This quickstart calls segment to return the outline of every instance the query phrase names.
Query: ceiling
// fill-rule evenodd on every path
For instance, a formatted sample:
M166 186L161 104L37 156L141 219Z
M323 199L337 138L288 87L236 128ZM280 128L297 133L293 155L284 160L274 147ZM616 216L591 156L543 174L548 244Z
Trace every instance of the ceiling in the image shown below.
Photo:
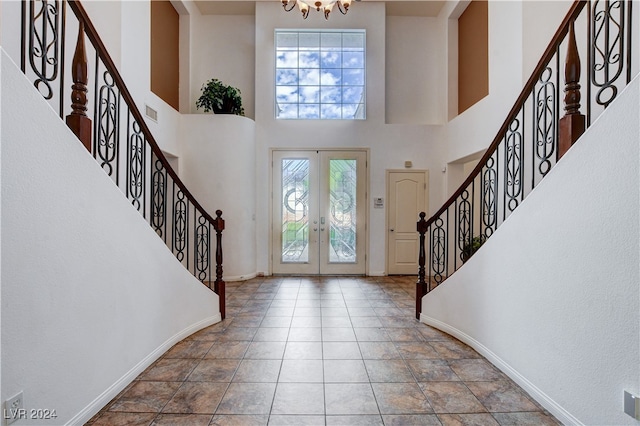
M392 16L412 16L435 17L437 16L446 0L386 0L386 14ZM214 0L196 0L195 2L198 8L203 15L255 15L255 3L268 1L279 5L280 0L258 0L248 1L238 0L234 1ZM358 5L353 3L350 9L355 11ZM363 0L367 2L381 0Z

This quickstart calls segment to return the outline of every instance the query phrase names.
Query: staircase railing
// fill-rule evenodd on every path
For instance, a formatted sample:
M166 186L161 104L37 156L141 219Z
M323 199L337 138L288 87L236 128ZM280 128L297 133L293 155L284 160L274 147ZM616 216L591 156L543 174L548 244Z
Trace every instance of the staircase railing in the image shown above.
M595 0L574 2L491 144L472 172L459 188L437 212L427 220L423 211L416 228L420 236L419 263L419 277L416 287L416 318L420 317L422 297L440 284L461 267L513 212L592 122L616 97L638 71L638 54L631 47L639 44L638 11L632 9L632 0L608 1ZM581 75L580 57L586 58L587 72ZM564 117L560 111L560 98L564 98ZM583 101L586 114L579 113ZM564 87L561 86L560 76L564 76ZM560 58L566 58L563 70Z
M163 154L89 17L79 1L28 0L21 2L21 69L43 96L67 123L106 173L123 192L132 205L146 220L182 264L197 278L219 295L221 315L225 317L224 289L222 262L222 232L225 226L221 211L217 209L215 218L202 207L180 179ZM67 32L78 35L75 45L66 36ZM73 58L69 62L67 53L74 50ZM67 73L71 74L73 85L69 84ZM67 4L73 13L67 17ZM68 99L72 101L70 106L64 102ZM85 46L85 37L91 42ZM76 20L68 18L75 15Z

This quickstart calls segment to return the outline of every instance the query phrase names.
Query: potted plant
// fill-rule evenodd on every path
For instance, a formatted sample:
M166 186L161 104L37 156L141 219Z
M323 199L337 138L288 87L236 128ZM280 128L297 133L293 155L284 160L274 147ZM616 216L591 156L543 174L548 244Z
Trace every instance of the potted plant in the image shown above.
M461 254L461 258L464 264L483 244L486 240L486 236L476 236L471 239L471 241L466 241Z
M197 109L203 108L205 112L212 112L216 114L232 114L244 116L244 109L242 106L241 92L237 88L223 84L219 79L212 79L203 84L201 89L202 93L196 103Z

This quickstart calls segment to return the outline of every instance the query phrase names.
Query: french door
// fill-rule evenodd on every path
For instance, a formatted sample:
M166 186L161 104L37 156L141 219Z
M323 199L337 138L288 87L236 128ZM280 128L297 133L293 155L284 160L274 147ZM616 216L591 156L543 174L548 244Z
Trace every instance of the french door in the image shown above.
M287 151L273 150L273 158L272 269L274 274L337 274L364 275L366 270L365 254L366 244L366 151L343 151L315 150Z

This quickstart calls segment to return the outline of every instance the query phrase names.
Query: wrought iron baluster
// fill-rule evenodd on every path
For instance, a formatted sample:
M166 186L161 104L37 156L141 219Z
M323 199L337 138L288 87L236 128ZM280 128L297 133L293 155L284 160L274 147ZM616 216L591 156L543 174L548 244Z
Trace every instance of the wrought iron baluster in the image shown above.
M535 122L536 136L534 140L535 150L536 157L540 160L538 166L538 170L543 177L548 173L552 166L551 161L555 152L557 129L557 125L558 115L556 109L556 87L552 81L553 73L551 68L547 67L541 75L539 81L541 85L536 93L535 102Z
M146 156L146 142L139 123L134 119L130 123L127 152L128 156L127 169L127 196L131 198L132 205L145 216L144 205L144 184Z
M39 3L41 7L36 12L35 1L30 2L28 55L31 68L37 77L33 84L46 100L52 99L54 91L51 84L58 76L60 61L59 57L60 43L59 27L62 14L60 12L60 1L56 0L52 2L45 0L41 0Z
M154 154L152 154L152 162L154 166L151 179L152 185L151 194L152 194L150 219L151 225L158 235L166 241L166 210L167 202L166 198L167 188L167 172L161 160Z
M26 54L27 44L26 42L28 38L27 35L27 28L29 28L29 35L30 33L31 24L27 25L27 21L31 22L30 16L31 15L27 16L27 6L28 2L22 0L21 5L21 51L20 49L21 57L20 68L23 73L27 72L26 71Z
M178 188L175 194L174 198L173 237L173 247L177 258L181 263L185 258L185 251L188 240L188 208L184 193Z
M207 272L209 268L210 256L210 246L209 223L205 217L198 211L194 209L197 216L194 242L195 246L194 257L194 274L203 284L207 276Z
M486 162L482 174L482 186L481 190L482 202L481 206L482 216L482 222L484 226L484 235L486 238L490 237L497 227L497 217L498 215L496 199L497 200L498 181L497 172L497 168L493 157L489 157Z
M519 204L518 196L521 196L523 179L522 162L523 146L522 136L520 129L520 120L516 117L511 123L505 139L505 184L504 193L505 197L504 214L505 219L507 216L507 207L511 213Z
M632 74L632 45L633 41L632 32L632 15L633 11L632 10L633 1L630 1L626 4L628 5L627 14L627 49L626 47L627 53L627 79L626 83L628 84L631 82Z
M597 103L605 108L617 97L618 87L614 84L623 73L625 52L624 48L625 44L624 36L625 28L625 2L621 0L609 1L594 0L592 12L593 38L591 42L592 63L590 67L592 76L592 84L598 88L595 98Z
M96 151L95 155L101 166L109 176L114 177L117 185L119 180L119 175L117 166L118 162L120 131L120 97L116 90L115 82L108 71L104 71L102 78L104 83L99 89L96 99L96 133L95 137L96 141L95 146ZM100 84L96 81L96 85Z
M433 224L431 240L431 253L432 251L431 268L434 271L433 278L437 285L441 283L444 279L446 250L446 234L442 217L438 217Z
M460 251L459 258L464 263L472 253L467 253L468 246L469 248L472 242L471 221L471 205L468 199L469 193L466 188L461 195L461 200L457 208L458 216L457 226L458 228L458 236L457 247ZM454 258L454 269L457 269L457 255Z

